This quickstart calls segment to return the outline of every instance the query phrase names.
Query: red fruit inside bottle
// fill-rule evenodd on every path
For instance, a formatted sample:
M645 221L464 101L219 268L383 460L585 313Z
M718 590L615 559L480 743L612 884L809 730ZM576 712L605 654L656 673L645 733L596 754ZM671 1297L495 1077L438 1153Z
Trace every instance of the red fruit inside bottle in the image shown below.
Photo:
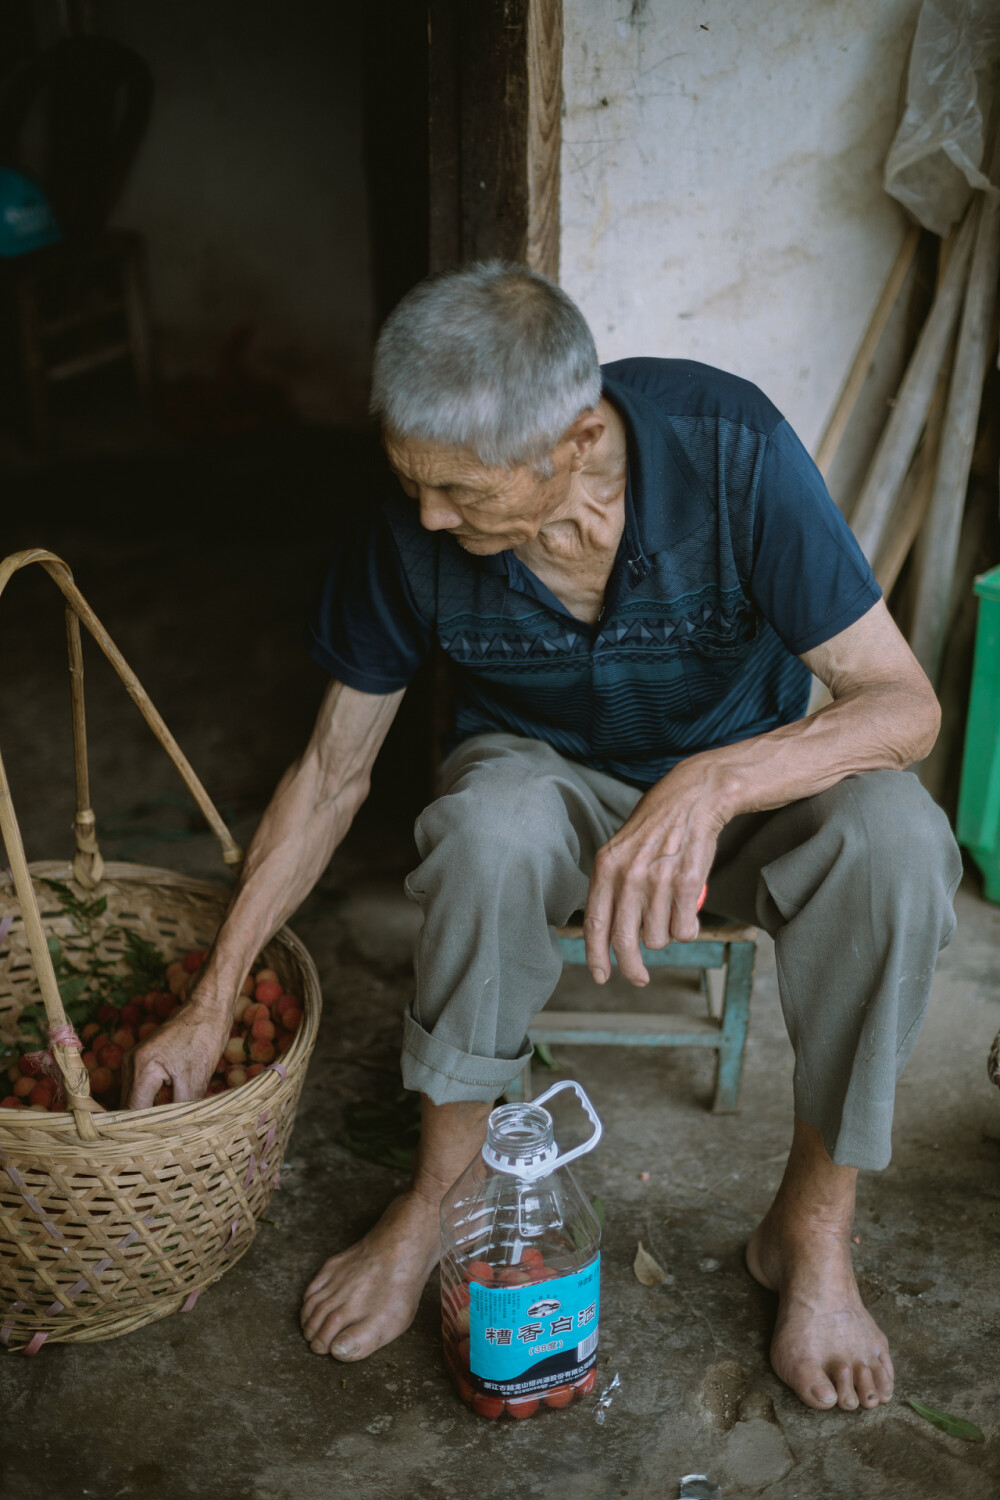
M491 1419L499 1418L503 1414L505 1407L504 1399L497 1397L493 1397L477 1392L472 1397L472 1407L478 1414Z
M574 1389L569 1386L559 1386L545 1393L544 1398L545 1404L552 1409L562 1409L569 1405L574 1397Z
M483 1261L472 1261L466 1269L467 1280L488 1285L494 1281L494 1267Z

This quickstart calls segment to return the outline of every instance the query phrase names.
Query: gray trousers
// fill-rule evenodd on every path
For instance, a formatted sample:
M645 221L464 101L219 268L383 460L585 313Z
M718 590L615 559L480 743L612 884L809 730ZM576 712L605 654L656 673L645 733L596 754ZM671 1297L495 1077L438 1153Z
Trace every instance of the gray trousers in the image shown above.
M715 914L758 925L774 938L781 1005L795 1055L795 1114L820 1132L835 1163L879 1169L889 1162L895 1083L913 1048L926 1010L937 954L954 933L953 896L961 875L960 857L946 819L911 773L879 771L848 777L829 790L772 812L737 816L723 831L709 882L708 909ZM563 967L556 929L586 903L590 868L598 850L629 815L641 794L624 783L564 758L540 742L509 735L483 735L462 743L442 765L441 795L423 811L414 829L421 862L405 886L425 915L416 955L416 997L404 1023L403 1080L407 1087L427 1094L434 1102L491 1101L505 1090L531 1051L526 1027L551 996Z

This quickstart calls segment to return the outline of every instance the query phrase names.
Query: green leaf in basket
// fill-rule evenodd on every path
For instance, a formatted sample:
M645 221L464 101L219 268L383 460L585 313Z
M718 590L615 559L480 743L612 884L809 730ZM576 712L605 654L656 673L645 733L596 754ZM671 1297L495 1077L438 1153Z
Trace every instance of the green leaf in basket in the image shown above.
M58 986L61 999L66 1007L72 1006L81 996L89 984L89 975L83 974L78 974L73 977L60 982Z
M50 936L47 942L47 948L53 963L57 965L62 961L63 955L62 945L56 937Z
M555 1069L556 1065L552 1052L548 1044L537 1042L534 1046L534 1054L538 1061L546 1068L551 1070Z
M955 1417L906 1396L904 1400L922 1417L949 1435L973 1442L985 1442L985 1436L978 1426L964 1419Z
M605 1207L601 1198L595 1195L591 1199L591 1206L601 1228L603 1230L605 1222Z

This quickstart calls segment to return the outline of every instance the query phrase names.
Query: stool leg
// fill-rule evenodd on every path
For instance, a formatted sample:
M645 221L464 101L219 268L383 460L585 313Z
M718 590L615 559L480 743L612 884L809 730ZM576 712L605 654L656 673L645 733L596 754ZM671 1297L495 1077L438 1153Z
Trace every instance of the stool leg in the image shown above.
M748 1030L749 1008L756 948L754 942L733 942L728 945L728 954L721 1023L721 1040L718 1055L713 1113L734 1112L738 1109L744 1051Z
M525 1063L522 1071L510 1083L505 1090L505 1098L508 1103L523 1103L531 1099L531 1069L530 1058Z

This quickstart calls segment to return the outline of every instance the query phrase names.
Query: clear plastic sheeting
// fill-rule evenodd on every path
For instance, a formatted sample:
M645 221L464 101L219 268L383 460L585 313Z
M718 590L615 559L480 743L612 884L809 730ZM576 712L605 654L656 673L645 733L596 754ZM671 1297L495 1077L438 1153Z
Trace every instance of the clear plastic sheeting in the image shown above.
M923 0L910 57L905 111L885 163L885 188L924 226L943 237L962 215L973 189L997 191L983 174L986 129L996 91L997 64L1000 57L1000 4L995 0Z

